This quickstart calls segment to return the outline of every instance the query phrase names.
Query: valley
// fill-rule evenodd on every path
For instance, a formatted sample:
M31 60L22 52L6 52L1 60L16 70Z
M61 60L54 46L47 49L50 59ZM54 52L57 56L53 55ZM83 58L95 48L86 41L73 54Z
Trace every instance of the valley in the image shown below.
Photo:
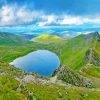
M59 38L61 37L51 35L51 36L45 34L41 36L36 37L30 40L22 38L22 37L8 33L0 33L0 100L3 100L6 94L6 96L5 100L57 100L99 100L100 98L100 34L97 32L93 32L95 33L90 33L86 35L82 34L76 37L72 38ZM59 68L50 76L42 76L38 74L34 73L29 73L23 70L16 68L8 64L17 58L25 55L36 50L48 50L53 52L57 54L59 58L61 63Z

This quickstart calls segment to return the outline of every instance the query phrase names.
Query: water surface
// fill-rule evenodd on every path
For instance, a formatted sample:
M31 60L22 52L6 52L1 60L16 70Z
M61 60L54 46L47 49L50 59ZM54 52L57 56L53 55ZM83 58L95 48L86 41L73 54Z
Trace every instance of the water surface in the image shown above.
M55 70L59 67L60 63L58 56L54 53L47 50L38 50L33 52L32 52L28 54L27 55L16 59L12 62L10 63L13 65L18 68L22 69L28 72L33 72L37 73L41 75L47 76L52 74L54 71Z

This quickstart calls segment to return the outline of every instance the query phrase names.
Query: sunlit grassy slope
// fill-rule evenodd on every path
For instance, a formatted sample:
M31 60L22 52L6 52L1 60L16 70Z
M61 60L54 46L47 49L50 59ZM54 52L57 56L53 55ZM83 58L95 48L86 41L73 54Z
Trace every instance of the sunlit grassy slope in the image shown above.
M45 44L50 43L60 41L64 40L58 36L54 35L47 34L43 34L37 37L32 39L32 41L40 42L43 43L47 43Z

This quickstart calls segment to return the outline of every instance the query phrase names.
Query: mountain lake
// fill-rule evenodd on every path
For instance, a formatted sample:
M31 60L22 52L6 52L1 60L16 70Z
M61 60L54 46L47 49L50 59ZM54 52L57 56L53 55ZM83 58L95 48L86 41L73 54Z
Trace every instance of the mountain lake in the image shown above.
M19 68L26 71L27 72L32 72L37 73L41 75L46 76L52 75L55 70L60 66L60 61L58 56L54 53L50 51L46 50L36 50L38 51L34 51L22 57L20 57L16 59L12 62L9 64L16 66L14 67Z

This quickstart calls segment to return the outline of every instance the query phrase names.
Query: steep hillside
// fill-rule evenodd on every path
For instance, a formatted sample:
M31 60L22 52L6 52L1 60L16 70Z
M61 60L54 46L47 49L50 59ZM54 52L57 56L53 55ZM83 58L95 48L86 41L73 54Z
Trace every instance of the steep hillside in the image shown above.
M76 70L82 68L82 66L86 65L88 63L93 63L95 65L100 66L100 36L98 32L93 32L95 33L91 33L86 35L81 35L74 38L70 39L62 49L61 52L60 56L61 62L61 64L64 64L68 66L72 69Z
M32 39L32 41L34 41L44 43L50 43L59 41L63 40L63 39L55 35L45 34L43 34L37 37Z

